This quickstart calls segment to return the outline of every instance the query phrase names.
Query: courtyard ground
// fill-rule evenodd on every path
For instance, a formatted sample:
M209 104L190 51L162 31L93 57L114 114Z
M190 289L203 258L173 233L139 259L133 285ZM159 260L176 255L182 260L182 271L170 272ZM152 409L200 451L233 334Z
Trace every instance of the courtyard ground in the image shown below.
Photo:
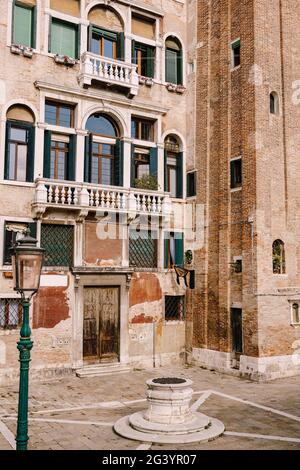
M211 450L300 450L300 376L264 383L257 383L218 373L204 370L196 366L173 366L148 370L135 370L126 374L112 376L80 379L73 376L58 380L30 383L29 422L30 450L131 450L135 449L146 450ZM182 376L194 380L194 409L223 421L226 427L225 435L216 440L203 444L181 445L152 445L124 439L115 434L112 427L114 422L123 416L145 409L145 383L147 379L162 376ZM16 417L18 394L17 384L6 388L0 388L0 450L12 449L14 445L14 436L16 429Z

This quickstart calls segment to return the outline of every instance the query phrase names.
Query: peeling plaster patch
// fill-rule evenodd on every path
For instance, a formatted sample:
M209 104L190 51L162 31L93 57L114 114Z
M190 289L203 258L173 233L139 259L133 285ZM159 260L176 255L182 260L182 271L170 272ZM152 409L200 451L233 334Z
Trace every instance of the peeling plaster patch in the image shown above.
M44 328L52 328L62 321L70 317L68 301L67 290L63 287L41 287L38 293L34 300L33 321L33 329Z
M136 315L133 319L132 317L131 323L153 323L153 317L147 316L143 313L139 315Z
M64 275L41 275L41 279L40 283L41 287L67 287L68 285L68 276Z
M155 274L151 273L137 273L133 275L130 288L129 295L129 308L138 304L142 304L156 301L161 300L162 296L162 292L159 280Z
M162 316L162 300L152 302L147 302L140 304L136 305L129 310L129 323L151 323L156 322L160 320Z

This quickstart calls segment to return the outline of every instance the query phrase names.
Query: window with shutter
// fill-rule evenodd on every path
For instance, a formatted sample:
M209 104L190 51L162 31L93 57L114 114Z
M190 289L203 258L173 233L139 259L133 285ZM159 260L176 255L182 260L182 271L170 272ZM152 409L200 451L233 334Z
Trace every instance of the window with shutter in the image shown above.
M46 266L70 267L73 263L74 235L74 227L70 225L46 224L42 224L41 229L41 245L45 249L44 264Z
M24 222L5 221L4 226L4 239L3 262L4 265L11 265L11 255L9 250L20 236L25 233L25 232L29 227L30 235L35 239L37 231L36 228L36 223L34 222L30 223Z
M17 1L14 5L13 14L13 35L12 40L14 44L19 44L25 46L31 47L35 47L34 41L35 11L35 7L19 4Z
M15 121L7 121L6 130L5 162L5 179L17 181L29 182L33 181L34 151L34 134L35 136L34 128L31 124Z
M169 37L166 41L165 64L166 71L165 74L165 78L166 82L175 84L182 85L183 66L182 61L182 47L178 39L173 37Z
M77 59L78 57L78 26L73 24L62 21L52 17L51 31L50 52L54 54L65 55Z

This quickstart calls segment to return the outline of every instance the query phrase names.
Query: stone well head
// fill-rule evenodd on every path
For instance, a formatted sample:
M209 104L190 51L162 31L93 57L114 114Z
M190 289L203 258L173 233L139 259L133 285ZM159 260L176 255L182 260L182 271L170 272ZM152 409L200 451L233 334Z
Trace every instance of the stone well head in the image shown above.
M192 386L193 382L189 379L173 377L162 377L149 380L146 382L147 386L146 394L149 406L148 410L145 413L145 419L156 423L169 424L184 423L191 413L190 407L193 391Z

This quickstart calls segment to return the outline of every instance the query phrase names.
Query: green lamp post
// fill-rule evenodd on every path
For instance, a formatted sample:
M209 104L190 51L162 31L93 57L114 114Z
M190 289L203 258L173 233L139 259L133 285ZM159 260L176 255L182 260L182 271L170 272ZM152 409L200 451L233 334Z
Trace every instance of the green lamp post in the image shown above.
M20 371L19 394L16 446L16 450L27 450L28 439L28 395L29 373L30 353L33 346L31 339L31 331L29 321L29 310L31 298L39 290L41 272L43 260L44 249L37 247L37 240L30 236L30 232L28 229L23 237L16 241L15 245L11 248L14 286L14 290L21 294L23 313L20 334L20 341L16 344L20 354Z

